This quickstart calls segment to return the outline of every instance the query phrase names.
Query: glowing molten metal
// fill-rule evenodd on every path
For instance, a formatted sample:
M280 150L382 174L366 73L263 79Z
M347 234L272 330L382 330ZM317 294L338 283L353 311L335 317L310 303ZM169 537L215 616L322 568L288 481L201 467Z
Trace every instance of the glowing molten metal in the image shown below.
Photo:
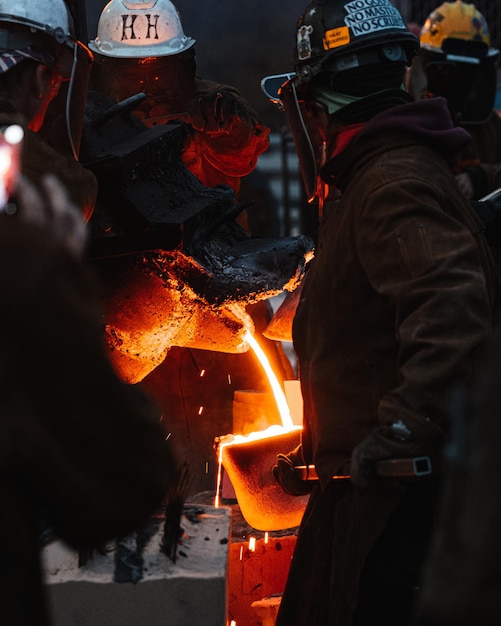
M276 482L272 474L272 468L276 461L277 454L290 451L300 443L301 426L295 426L292 420L286 398L265 354L251 333L247 334L246 339L267 373L281 417L282 426L274 425L262 431L251 433L245 436L229 434L216 440L219 464L215 506L218 507L222 468L227 472L235 492L243 516L249 525L258 530L265 531L282 530L295 527L299 524L309 496L296 497L287 495Z

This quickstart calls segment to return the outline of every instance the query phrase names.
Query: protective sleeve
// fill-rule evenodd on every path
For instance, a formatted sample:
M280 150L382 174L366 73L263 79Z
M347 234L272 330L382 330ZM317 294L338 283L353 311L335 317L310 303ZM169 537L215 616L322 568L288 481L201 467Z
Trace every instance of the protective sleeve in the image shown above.
M475 349L487 338L491 329L485 321L492 319L489 289L475 232L475 218L457 211L445 210L438 200L440 193L431 182L410 175L403 186L398 179L382 185L371 194L362 210L363 244L359 250L360 258L372 286L379 294L393 303L396 312L395 331L399 344L398 359L399 385L380 401L378 418L381 426L390 426L400 420L406 425L406 414L418 420L430 419L447 431L452 398L442 392L453 380L471 385L471 358ZM471 224L465 227L466 220L471 220Z

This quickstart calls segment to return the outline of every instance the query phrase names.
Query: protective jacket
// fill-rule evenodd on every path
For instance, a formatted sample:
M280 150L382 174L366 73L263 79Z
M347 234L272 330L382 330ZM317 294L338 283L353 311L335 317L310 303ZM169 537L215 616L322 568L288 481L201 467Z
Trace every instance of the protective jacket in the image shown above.
M443 99L438 98L395 106L369 120L343 151L327 162L321 173L337 200L327 201L315 256L307 275L294 321L293 334L304 401L303 449L306 462L315 463L322 487L313 494L303 519L278 624L350 626L357 603L358 579L368 553L403 497L400 493L382 495L347 484L333 486L332 475L346 473L354 448L379 429L398 423L413 434L431 421L439 434L449 430L453 408L454 388L470 381L473 351L485 341L490 331L494 293L491 256L482 235L482 226L458 188L450 168L469 137L462 129L453 128ZM422 454L439 454L444 439L432 436L420 444ZM319 615L305 615L303 606L314 607ZM305 583L304 572L319 574ZM390 456L381 448L380 457Z
M470 369L468 356L486 337L490 327L493 282L484 275L493 268L489 250L481 234L483 225L460 195L445 156L452 160L468 134L460 129L444 129L439 98L428 103L416 102L396 108L373 118L346 149L324 169L324 175L343 193L340 200L328 206L312 268L308 273L294 323L294 344L300 363L308 431L307 444L324 483L349 460L353 446L378 425L409 420L408 412L417 420L429 418L447 431L450 420L450 383L467 379Z

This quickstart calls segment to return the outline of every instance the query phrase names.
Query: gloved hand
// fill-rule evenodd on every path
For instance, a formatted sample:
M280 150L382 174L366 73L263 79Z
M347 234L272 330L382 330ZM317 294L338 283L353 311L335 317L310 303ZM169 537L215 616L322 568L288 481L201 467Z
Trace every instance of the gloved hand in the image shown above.
M287 454L277 454L277 464L273 466L272 471L274 477L287 495L300 496L309 494L313 487L313 483L298 478L295 473L294 467L298 465L305 465L301 443L296 448Z
M253 132L253 124L244 108L234 95L228 92L222 90L205 95L202 95L195 98L188 104L188 111L191 117L191 126L198 132L210 135L231 134L237 127L241 133L243 128L248 133Z
M377 428L354 448L351 458L350 471L352 482L357 486L385 492L396 492L404 490L402 479L379 476L377 472L377 463L387 459L410 458L422 456L430 456L435 459L439 454L445 441L445 432L430 420L422 417L418 419L410 412L404 416L405 422L401 419L397 420L390 425Z

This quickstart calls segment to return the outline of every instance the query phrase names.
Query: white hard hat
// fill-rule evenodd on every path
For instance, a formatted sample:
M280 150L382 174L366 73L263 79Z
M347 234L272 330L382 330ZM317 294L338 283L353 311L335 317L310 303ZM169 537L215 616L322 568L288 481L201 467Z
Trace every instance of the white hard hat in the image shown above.
M51 103L49 109L64 110L64 116L54 116L65 124L68 144L77 160L89 73L93 56L88 48L75 38L73 31L73 20L64 0L0 0L0 50L18 52L21 58L32 58L57 70L62 77L69 80L67 89L61 90ZM45 36L49 37L57 44L55 54L46 45ZM4 71L12 67L12 63L6 65ZM14 54L10 59L16 59Z
M71 32L70 19L70 15L65 3L63 0L0 0L0 22L8 22L18 24L44 33L52 37L60 44L73 44L74 38Z
M175 6L168 0L112 0L104 7L99 20L97 37L89 43L89 47L94 52L108 57L139 58L165 56L178 54L190 48L195 44L195 40L185 35L181 23L179 14Z

